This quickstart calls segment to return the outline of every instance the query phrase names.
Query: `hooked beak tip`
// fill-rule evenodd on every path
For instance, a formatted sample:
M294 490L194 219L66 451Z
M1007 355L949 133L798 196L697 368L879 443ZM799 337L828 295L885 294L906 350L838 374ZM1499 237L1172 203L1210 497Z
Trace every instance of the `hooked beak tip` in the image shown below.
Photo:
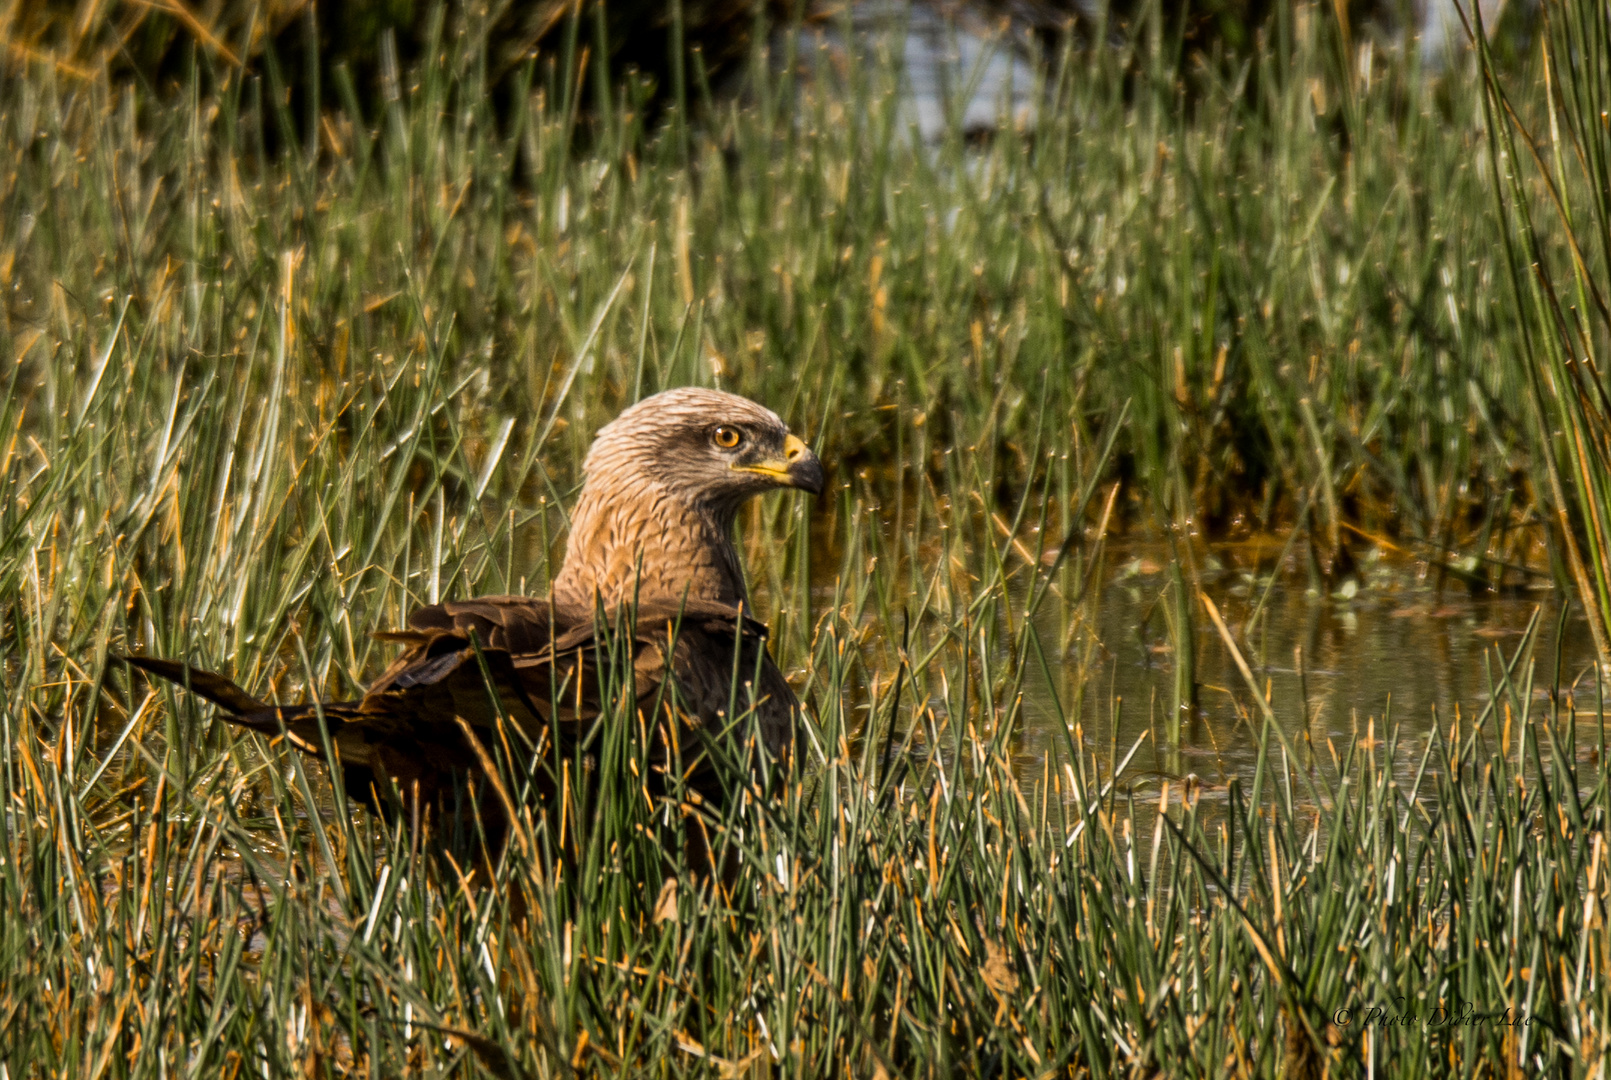
M785 440L786 475L790 486L818 495L825 489L825 474L820 460L801 439L791 434Z

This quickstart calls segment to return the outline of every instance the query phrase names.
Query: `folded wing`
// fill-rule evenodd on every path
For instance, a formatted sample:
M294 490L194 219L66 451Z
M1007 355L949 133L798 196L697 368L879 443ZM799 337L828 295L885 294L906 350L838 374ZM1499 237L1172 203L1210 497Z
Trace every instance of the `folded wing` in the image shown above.
M493 596L424 607L411 615L409 629L376 635L406 648L358 701L274 705L260 701L221 675L178 662L145 656L124 657L131 666L184 686L221 707L232 722L272 737L283 735L302 751L323 756L322 722L351 793L374 798L395 783L405 793L415 784L428 796L478 766L459 721L464 720L486 746L492 745L500 713L540 748L569 748L603 712L636 708L651 718L650 730L664 717L688 726L719 730L730 717L754 709L767 750L775 757L785 756L792 741L795 698L765 650L766 628L736 608L707 602L653 603L611 613L578 610L527 597Z

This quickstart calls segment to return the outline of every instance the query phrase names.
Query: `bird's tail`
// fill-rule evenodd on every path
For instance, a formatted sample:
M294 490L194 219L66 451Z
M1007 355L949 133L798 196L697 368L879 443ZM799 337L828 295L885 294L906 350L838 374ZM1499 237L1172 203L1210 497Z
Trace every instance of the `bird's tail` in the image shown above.
M224 676L177 661L141 655L114 655L119 659L131 666L189 689L237 717L267 708L265 703L254 697Z
M341 772L345 790L381 812L398 805L397 796L419 797L422 788L431 799L444 789L457 796L450 786L463 771L464 755L455 729L451 744L424 746L405 739L401 751L388 745L384 737L376 738L374 713L364 713L362 701L273 705L259 700L222 675L176 661L147 656L129 655L115 657L144 672L187 688L220 707L227 721L272 738L284 737L292 747L312 757L326 761L332 752ZM459 821L440 805L437 811L441 822Z
M182 662L141 655L122 655L116 657L131 666L186 688L223 709L231 722L270 736L289 732L301 748L317 754L317 719L322 712L332 729L355 717L359 702L338 702L282 706L269 704L257 699L224 676ZM300 746L306 740L310 745Z

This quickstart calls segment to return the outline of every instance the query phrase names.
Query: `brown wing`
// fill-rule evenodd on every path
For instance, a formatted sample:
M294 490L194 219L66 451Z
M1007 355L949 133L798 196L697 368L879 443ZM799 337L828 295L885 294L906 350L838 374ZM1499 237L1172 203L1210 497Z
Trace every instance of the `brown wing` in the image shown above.
M713 605L706 609L683 612L680 621L668 607L639 608L636 623L636 637L656 643L660 656L670 655L681 723L703 727L709 735L731 739L747 729L752 713L767 752L780 761L792 751L798 701L766 649L766 629L762 624L729 608Z
M145 657L126 657L130 664L191 688L222 707L234 722L271 736L286 734L300 750L323 756L320 716L352 790L362 796L394 779L405 792L415 782L428 791L479 765L457 722L464 719L486 747L493 744L499 710L539 747L548 739L565 744L605 709L604 692L631 693L631 705L721 737L753 708L767 751L779 759L791 751L797 702L765 649L765 627L731 607L703 602L652 602L598 619L596 614L523 597L492 596L428 606L410 616L410 630L376 635L408 646L358 701L290 706L264 705L224 677L174 662ZM630 686L621 676L630 663Z

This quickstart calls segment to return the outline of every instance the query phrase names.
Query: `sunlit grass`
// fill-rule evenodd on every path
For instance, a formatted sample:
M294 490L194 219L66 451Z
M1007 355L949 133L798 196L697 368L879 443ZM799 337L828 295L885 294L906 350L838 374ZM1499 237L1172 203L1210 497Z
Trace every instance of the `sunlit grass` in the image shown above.
M1172 536L1179 561L1169 613L1177 643L1203 633L1192 561L1203 536L1269 529L1331 562L1344 522L1440 558L1535 562L1550 485L1533 445L1521 318L1507 301L1476 76L1457 72L1433 87L1393 56L1340 65L1333 28L1317 10L1274 23L1270 48L1248 69L1181 82L1149 46L1048 58L1047 107L1033 129L927 147L911 137L880 61L823 57L802 37L797 70L756 62L746 93L647 127L633 86L584 123L561 67L534 66L513 106L488 99L476 34L454 9L434 61L370 87L330 86L315 141L284 111L284 87L198 62L183 86L114 88L42 67L8 73L0 97L0 352L11 358L0 416L0 629L6 633L0 906L0 1068L20 1075L699 1074L1298 1075L1328 1059L1337 1073L1597 1069L1606 1041L1603 833L1611 792L1604 754L1580 761L1572 702L1536 717L1530 637L1479 716L1442 717L1426 743L1400 744L1388 719L1310 771L1263 722L1256 768L1207 801L1188 776L1148 774L1056 697L1051 753L1020 755L1025 686L1096 694L1059 678L1069 644L1083 649L1106 537L1130 529ZM711 827L743 857L728 894L676 867L681 808L629 781L644 752L630 716L600 727L594 774L557 762L572 801L527 813L503 862L440 860L416 829L348 811L321 767L228 728L192 699L127 678L106 653L130 648L200 661L265 694L350 696L388 657L368 634L441 597L546 588L582 453L595 428L642 393L686 383L717 383L772 405L820 448L835 486L817 503L774 498L744 516L744 554L781 661L812 708L804 767L777 799L744 799ZM1487 1019L1446 1030L1335 1024L1338 1008L1394 1007L1402 993L1420 1016L1460 1000ZM517 796L533 769L516 740L491 750ZM1254 718L1302 707L1236 688ZM1507 1008L1538 1019L1524 1028L1491 1022Z

